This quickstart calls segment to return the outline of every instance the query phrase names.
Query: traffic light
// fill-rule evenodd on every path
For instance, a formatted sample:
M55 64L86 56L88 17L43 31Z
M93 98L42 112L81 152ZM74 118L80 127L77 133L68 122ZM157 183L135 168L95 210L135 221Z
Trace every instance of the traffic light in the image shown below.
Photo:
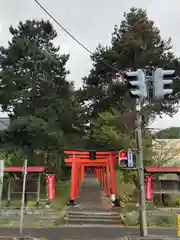
M172 84L174 75L175 74L175 70L164 70L160 68L158 68L154 71L153 78L153 90L154 94L153 94L155 99L163 99L165 95L169 95L172 94L173 90L170 86L168 89L168 85L171 84Z
M96 160L96 151L92 150L93 151L89 151L89 160Z
M146 79L145 74L142 69L138 69L137 71L130 72L126 72L125 75L126 79L129 80L129 84L132 89L130 91L131 94L140 98L147 98L148 96L148 92L146 83Z
M120 151L119 154L119 159L127 159L127 152L123 151Z
M127 152L125 151L119 151L118 154L118 158L119 166L122 167L128 167L127 154Z

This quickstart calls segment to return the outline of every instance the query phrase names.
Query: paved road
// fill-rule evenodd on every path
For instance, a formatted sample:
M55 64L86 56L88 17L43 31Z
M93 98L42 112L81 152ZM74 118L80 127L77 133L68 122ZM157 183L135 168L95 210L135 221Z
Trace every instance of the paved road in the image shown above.
M122 237L131 235L135 237L139 235L139 231L137 228L115 227L104 226L102 227L80 227L75 226L71 227L67 227L51 228L34 229L30 228L28 229L24 229L24 234L26 235L30 235L36 237L42 237L46 238L50 240L62 240L66 239L71 240L71 239L78 240L89 240L91 239L96 240L101 240L106 239L104 240L116 239ZM175 229L169 229L165 228L167 229L149 229L149 234L156 235L154 234L160 235L177 237ZM2 227L0 229L0 235L3 236L13 236L18 235L20 229L16 228L12 228Z

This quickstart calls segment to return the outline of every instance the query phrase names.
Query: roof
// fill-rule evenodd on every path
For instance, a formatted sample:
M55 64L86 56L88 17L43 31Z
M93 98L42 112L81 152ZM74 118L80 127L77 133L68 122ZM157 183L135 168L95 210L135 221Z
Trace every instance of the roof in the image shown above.
M44 172L45 171L45 167L37 166L28 166L27 168L27 172L36 173ZM11 167L7 167L3 170L6 172L22 172L24 171L24 167L22 166L9 166Z
M180 167L174 166L174 167L172 166L167 167L169 166L163 166L157 167L149 166L151 167L146 167L145 170L145 172L152 173L180 173Z

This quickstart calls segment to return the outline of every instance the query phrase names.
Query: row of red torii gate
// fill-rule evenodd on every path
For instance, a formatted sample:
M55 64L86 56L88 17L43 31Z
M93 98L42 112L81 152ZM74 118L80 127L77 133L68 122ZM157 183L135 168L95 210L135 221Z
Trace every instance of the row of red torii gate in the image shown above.
M67 166L71 167L71 181L70 188L69 205L75 205L75 200L78 196L81 183L84 177L86 167L90 167L98 180L99 180L101 186L104 190L108 198L113 196L112 201L116 202L117 199L116 184L115 167L120 164L121 157L119 152L103 152L89 151L85 152L73 151L68 150L64 152L66 156L64 160ZM145 176L145 180L146 200L153 200L153 194L170 194L180 192L180 166L149 166L144 169ZM45 172L45 167L35 166L28 166L27 171L28 174L39 173L39 183L40 181L40 173ZM164 180L156 179L154 175L163 174L172 174L172 173L178 176L178 180L170 180L166 179ZM24 172L24 166L12 166L4 168L4 173L11 172ZM55 196L55 186L51 184L48 191L53 193L51 198L48 200L53 200ZM137 170L135 166L135 168L129 168L128 167L129 171ZM46 176L47 177L52 175L55 177L54 173ZM50 190L54 189L53 191Z
M118 163L117 152L100 152L92 151L86 152L68 151L64 151L65 155L67 155L66 159L65 157L65 162L67 166L71 167L71 175L70 194L70 198L69 205L75 205L75 200L78 196L81 183L84 177L85 169L85 167L91 167L93 172L95 173L95 175L100 182L101 186L104 190L106 193L107 197L112 196L116 196L116 186L115 171L115 167Z
M80 185L84 177L85 167L91 167L96 177L100 182L101 187L103 188L106 193L107 197L111 196L111 197L116 204L117 197L116 188L116 184L115 167L120 164L119 160L121 159L118 152L101 152L91 151L87 152L69 151L64 151L65 155L67 155L65 162L67 166L71 167L71 174L70 195L70 199L69 204L74 205L79 192ZM180 192L180 167L176 166L149 166L144 168L145 178L145 190L146 200L151 201L153 198L153 194L171 194L176 192ZM178 176L179 180L172 180L164 179L166 180L161 180L157 178L159 174L172 174L172 173ZM129 168L128 167L129 171L137 170L135 166L135 168Z

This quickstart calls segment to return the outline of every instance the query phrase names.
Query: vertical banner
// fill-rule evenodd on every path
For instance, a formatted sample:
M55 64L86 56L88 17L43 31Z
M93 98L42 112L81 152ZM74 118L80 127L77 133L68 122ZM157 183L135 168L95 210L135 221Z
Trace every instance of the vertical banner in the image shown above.
M147 174L145 177L145 181L146 195L146 200L150 201L151 199L152 201L153 195L153 176L151 174Z
M131 150L128 150L127 154L128 166L129 168L133 168L134 164L133 159L133 154Z
M46 176L47 191L47 195L49 201L54 200L55 196L55 174L50 174Z
M4 160L0 160L0 178L3 178L4 176Z

